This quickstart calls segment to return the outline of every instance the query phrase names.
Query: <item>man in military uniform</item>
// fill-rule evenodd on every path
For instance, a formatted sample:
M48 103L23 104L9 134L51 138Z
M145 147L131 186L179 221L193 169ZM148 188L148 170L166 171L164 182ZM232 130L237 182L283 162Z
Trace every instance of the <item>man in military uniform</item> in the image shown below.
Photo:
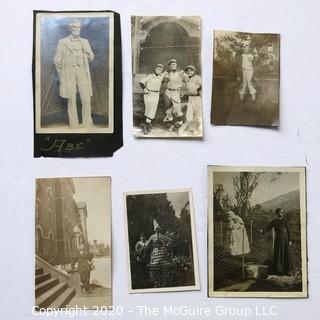
M163 69L163 64L158 64L155 69L153 73L148 75L138 82L144 91L145 116L144 133L147 134L153 129L151 123L155 116L157 111L159 100L161 86L164 78L164 74L162 73Z
M239 82L242 76L242 85L240 90L239 91L240 96L240 100L243 101L248 87L253 103L256 99L256 90L253 85L252 82L253 75L254 73L254 69L256 61L255 62L256 57L251 53L250 54L250 49L249 45L245 45L244 49L244 53L241 56L239 60L238 71L238 77L237 79Z
M183 124L184 120L184 115L182 111L181 100L181 89L183 80L184 72L179 70L177 66L177 62L174 58L168 62L168 70L166 71L164 79L166 83L166 89L164 94L164 98L166 110L166 116L163 121L165 122L169 122L170 124L169 130L171 131L178 128Z
M71 35L59 40L56 52L54 58L54 62L60 81L60 97L68 99L68 112L70 129L79 127L79 121L77 111L76 96L78 91L80 95L82 106L82 123L85 127L89 127L93 125L91 114L91 107L92 87L89 63L93 61L94 55L87 39L80 38L80 33L81 25L78 19L71 21L69 27Z

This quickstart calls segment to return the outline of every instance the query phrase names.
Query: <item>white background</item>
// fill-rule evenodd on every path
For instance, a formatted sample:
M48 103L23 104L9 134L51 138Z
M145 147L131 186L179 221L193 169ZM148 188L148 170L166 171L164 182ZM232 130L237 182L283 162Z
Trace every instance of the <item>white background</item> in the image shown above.
M35 186L34 181L36 177L50 177L112 175L113 239L113 296L115 305L122 305L128 310L135 310L136 305L146 304L156 306L175 304L179 306L185 304L192 306L200 304L214 308L219 305L230 307L279 306L277 317L249 317L253 319L318 319L320 295L319 205L320 199L319 178L320 162L319 144L320 88L319 84L320 66L320 38L319 5L317 0L291 1L271 0L267 1L247 0L174 0L37 0L22 1L16 0L7 0L1 2L0 37L1 41L0 58L1 63L0 86L1 107L0 144L1 156L0 269L0 310L2 319L30 319L34 293L34 218ZM236 165L291 166L307 166L308 216L309 298L300 300L258 299L207 299L207 244L207 164ZM123 85L124 147L115 153L113 158L97 159L33 159L32 77L31 79L33 9L54 10L96 10L109 9L121 13L123 52ZM203 141L169 140L135 140L132 135L130 15L200 15L202 19L202 46L204 117L204 137ZM128 275L124 227L123 192L153 189L193 187L200 273L202 291L190 292L147 294L128 294ZM211 92L213 37L213 29L259 32L275 32L281 34L281 125L278 130L246 127L213 126L209 123ZM139 319L135 312L123 318L130 319Z

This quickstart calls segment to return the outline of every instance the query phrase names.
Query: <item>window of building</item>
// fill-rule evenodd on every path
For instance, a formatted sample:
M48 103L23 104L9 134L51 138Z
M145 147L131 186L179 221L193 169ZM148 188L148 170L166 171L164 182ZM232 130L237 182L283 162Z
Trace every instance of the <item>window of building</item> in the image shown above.
M54 253L54 242L53 235L54 234L50 233L49 238L49 249L51 254Z
M53 226L52 215L52 209L50 208L48 209L49 221L49 226L52 227Z
M48 188L47 186L47 192L48 200L50 203L50 201L52 197L52 189L50 185Z
M40 216L41 210L41 202L39 198L37 198L36 201L36 209L35 207L36 213L36 218L37 220Z
M37 228L36 233L36 252L37 254L41 254L43 251L43 241L42 232L40 228Z

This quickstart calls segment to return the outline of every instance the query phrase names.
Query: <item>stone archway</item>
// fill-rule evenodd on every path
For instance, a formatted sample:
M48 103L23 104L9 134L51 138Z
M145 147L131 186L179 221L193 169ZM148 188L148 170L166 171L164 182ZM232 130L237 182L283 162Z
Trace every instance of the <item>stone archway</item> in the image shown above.
M150 29L146 35L145 40L140 44L139 65L139 73L145 74L152 72L156 64L161 63L166 66L168 61L172 59L177 59L178 65L180 69L184 68L187 65L192 64L199 68L200 54L200 38L190 36L189 32L180 24L172 21L162 22L155 25Z

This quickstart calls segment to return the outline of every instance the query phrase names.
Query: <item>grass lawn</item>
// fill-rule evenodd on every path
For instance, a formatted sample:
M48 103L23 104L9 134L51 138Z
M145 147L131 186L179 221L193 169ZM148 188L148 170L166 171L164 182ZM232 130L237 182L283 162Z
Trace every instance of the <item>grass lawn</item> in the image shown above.
M279 121L279 107L277 89L279 83L276 79L266 80L259 79L254 85L257 90L256 101L253 102L248 91L243 102L240 101L239 90L242 84L234 79L214 78L213 87L213 97L212 101L213 107L211 117L211 123L219 125L223 125L227 124L232 125L272 126L277 126Z

